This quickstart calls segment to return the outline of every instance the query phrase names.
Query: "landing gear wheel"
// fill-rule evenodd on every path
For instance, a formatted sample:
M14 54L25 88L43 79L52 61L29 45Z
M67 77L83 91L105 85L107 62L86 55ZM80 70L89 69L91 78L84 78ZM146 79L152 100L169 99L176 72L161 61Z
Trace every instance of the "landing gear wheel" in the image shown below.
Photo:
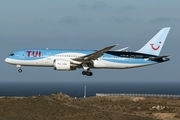
M94 74L91 72L87 72L86 76L87 75L88 76L92 76Z
M22 69L19 69L18 72L21 73L22 71Z
M92 76L94 74L92 72L84 71L82 71L82 75Z
M82 75L86 75L87 73L87 71L82 71Z

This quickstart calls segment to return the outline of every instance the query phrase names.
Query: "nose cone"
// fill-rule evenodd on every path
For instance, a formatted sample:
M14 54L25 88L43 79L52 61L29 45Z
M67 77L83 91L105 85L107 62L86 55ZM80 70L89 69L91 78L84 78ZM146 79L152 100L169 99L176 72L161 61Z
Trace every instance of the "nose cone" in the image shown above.
M8 63L8 58L7 59L6 57L5 62Z
M6 63L10 63L10 59L8 58L6 58L5 61Z
M14 65L15 63L16 65L16 61L15 60L10 58L6 58L5 61L6 63Z

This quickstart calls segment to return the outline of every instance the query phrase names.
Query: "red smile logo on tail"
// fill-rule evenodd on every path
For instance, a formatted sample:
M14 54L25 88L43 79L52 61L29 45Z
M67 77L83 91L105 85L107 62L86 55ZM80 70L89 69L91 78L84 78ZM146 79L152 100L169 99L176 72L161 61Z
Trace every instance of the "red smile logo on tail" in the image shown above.
M155 49L154 44L150 44L153 50L158 50L160 47L160 45L156 48ZM161 44L161 42L158 43Z

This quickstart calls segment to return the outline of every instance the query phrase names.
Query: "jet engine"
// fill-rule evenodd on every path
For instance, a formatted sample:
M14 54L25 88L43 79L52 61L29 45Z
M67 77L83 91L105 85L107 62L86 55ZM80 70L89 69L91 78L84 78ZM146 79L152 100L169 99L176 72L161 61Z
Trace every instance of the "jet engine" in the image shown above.
M54 60L54 65L53 63L54 69L54 70L58 70L60 71L63 70L61 71L66 70L76 70L76 68L72 67L70 61L66 60L57 59L59 60Z

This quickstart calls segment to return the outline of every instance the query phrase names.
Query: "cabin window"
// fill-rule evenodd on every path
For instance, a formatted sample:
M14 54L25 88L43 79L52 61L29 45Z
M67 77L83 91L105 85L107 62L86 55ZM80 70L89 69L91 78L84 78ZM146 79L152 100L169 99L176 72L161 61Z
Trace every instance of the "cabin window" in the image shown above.
M8 56L14 56L14 53L12 53Z

